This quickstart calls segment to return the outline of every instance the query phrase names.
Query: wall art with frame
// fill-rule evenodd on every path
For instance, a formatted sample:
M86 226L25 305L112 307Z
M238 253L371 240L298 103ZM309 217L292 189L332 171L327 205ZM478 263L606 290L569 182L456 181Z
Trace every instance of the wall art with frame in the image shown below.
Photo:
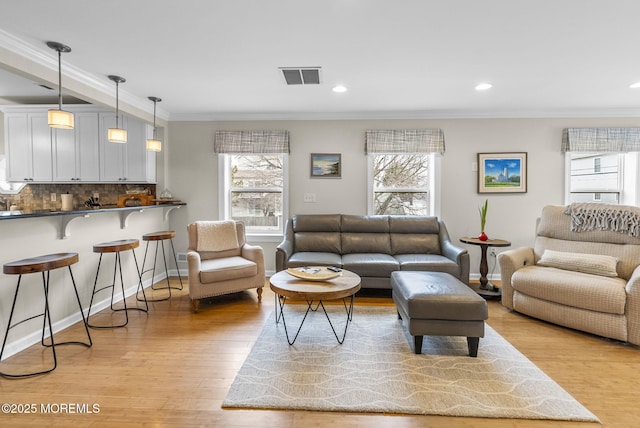
M501 153L478 153L478 193L527 193L527 152L519 152Z
M314 178L341 178L341 154L329 153L312 153L311 156L310 177Z

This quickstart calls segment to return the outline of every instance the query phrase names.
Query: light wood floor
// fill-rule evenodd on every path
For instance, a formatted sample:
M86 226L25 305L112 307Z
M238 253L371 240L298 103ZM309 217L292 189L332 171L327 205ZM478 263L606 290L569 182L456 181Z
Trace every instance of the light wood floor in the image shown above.
M149 314L133 312L128 327L109 330L91 330L94 347L66 346L58 347L58 368L48 375L18 380L0 379L0 403L36 404L36 414L0 414L0 426L169 426L260 427L394 427L595 427L599 424L544 421L312 412L295 411L224 410L219 406L274 305L274 296L266 287L262 303L258 305L255 290L202 302L200 314L192 314L186 288L168 301L152 303ZM491 301L489 324L572 395L601 419L604 427L636 427L640 416L640 349L555 326L508 311L495 301ZM2 363L4 370L30 368L48 355L38 344ZM99 414L42 414L40 404L51 404L54 411L69 403L80 405L99 405ZM357 296L356 305L393 305L388 296ZM55 335L58 340L81 336L80 324ZM111 312L103 311L97 317L110 318Z

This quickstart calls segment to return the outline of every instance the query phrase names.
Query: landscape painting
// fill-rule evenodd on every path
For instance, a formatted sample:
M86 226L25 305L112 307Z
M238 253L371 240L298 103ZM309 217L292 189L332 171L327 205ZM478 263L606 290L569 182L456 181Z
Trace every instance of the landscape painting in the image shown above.
M311 177L320 178L341 178L341 154L327 154L315 153L311 155Z
M527 152L517 152L515 153L478 153L478 193L523 193L527 191Z

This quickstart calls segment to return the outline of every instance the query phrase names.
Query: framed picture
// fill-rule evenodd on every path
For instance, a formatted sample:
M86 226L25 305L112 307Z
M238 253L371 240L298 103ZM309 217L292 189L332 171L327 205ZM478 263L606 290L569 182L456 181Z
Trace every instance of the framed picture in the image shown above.
M514 152L512 153L478 153L478 193L523 193L527 192L527 152Z
M315 153L311 153L311 167L310 169L312 178L341 178L341 154Z

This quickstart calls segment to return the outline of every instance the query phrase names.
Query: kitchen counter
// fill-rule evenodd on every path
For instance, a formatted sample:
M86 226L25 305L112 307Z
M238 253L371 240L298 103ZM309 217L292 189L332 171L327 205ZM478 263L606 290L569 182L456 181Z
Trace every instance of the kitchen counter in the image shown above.
M93 208L85 207L75 209L71 211L51 210L28 210L0 211L0 221L44 217L60 217L60 239L66 239L69 235L69 223L76 218L86 218L93 214L102 213L115 212L119 213L120 217L121 229L127 228L127 220L131 214L149 209L163 209L166 221L169 212L187 204L183 202L173 202L154 205L149 205L130 207L119 207L116 205L105 205Z

